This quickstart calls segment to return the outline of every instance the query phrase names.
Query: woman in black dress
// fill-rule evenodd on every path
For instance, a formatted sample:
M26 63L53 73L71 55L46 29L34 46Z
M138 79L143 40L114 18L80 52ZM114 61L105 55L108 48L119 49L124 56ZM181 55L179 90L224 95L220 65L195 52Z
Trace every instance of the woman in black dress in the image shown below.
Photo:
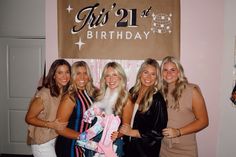
M167 110L165 100L160 92L159 81L159 66L156 60L152 59L147 59L141 66L138 72L135 85L131 88L130 92L132 99L133 103L135 104L132 118L131 122L131 126L127 124L122 125L120 132L128 136L126 139L124 153L125 151L125 156L129 157L133 156L138 157L158 157L160 151L161 141L163 137L162 133L162 129L166 128L167 122Z

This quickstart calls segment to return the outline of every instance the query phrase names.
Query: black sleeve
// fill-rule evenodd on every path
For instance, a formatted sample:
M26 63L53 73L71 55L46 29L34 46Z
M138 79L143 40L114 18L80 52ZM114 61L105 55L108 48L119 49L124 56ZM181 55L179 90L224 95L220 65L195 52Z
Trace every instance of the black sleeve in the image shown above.
M155 144L156 142L161 140L163 137L162 133L162 129L166 128L168 118L167 115L167 110L166 103L163 97L160 93L156 93L153 98L153 102L146 114L151 117L150 119L152 123L151 128L147 129L139 129L139 130L141 137L141 141L142 139L144 143L147 143L151 145Z

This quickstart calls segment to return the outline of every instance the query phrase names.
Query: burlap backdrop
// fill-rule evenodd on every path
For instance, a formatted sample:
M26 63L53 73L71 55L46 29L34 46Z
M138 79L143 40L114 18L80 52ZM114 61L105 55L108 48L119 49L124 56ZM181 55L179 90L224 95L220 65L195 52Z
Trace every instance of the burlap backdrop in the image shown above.
M123 59L127 60L142 59L149 57L157 59L161 59L167 55L171 55L180 58L180 0L100 0L58 0L58 33L59 37L58 41L59 49L59 56L63 58L73 58L96 59Z

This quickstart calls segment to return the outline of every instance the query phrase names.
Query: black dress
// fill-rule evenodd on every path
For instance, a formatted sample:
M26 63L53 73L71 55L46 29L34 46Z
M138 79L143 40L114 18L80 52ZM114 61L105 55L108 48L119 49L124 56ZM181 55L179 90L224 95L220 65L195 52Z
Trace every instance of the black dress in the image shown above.
M167 114L167 110L166 103L161 93L157 91L157 93L153 95L153 100L152 104L149 109L149 110L144 113L142 113L138 109L134 118L133 129L138 129L141 136L141 138L135 138L125 137L125 148L124 146L125 157L159 157L159 154L161 145L161 141L163 137L162 133L162 129L166 128L168 118Z

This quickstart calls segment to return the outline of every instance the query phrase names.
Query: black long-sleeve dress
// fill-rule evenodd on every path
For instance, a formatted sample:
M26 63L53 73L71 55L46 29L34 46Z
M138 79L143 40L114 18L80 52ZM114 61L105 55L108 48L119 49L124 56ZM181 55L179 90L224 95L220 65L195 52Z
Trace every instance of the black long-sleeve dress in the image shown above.
M167 114L167 110L166 103L161 93L159 92L158 92L153 95L153 100L152 104L148 110L144 113L141 113L138 109L134 118L133 127L133 129L138 129L141 136L141 138L133 138L135 137L129 138L129 137L125 139L125 147L124 149L125 153L125 157L133 157L131 156L140 157L159 157L159 154L161 145L161 141L163 137L162 133L162 129L166 128L168 118Z

